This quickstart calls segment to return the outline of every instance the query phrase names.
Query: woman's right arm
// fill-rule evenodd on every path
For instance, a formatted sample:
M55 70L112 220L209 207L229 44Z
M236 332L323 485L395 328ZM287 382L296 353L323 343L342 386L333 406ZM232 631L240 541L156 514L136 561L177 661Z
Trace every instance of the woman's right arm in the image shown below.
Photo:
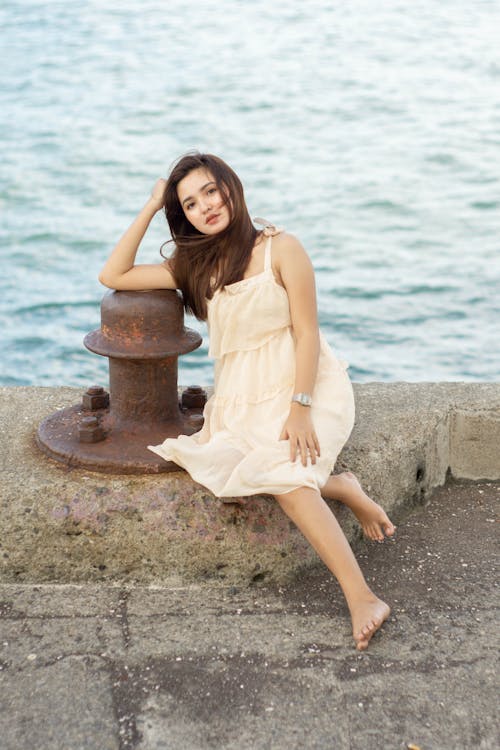
M104 285L112 289L119 290L173 289L178 287L170 268L165 263L134 265L135 259L139 246L150 223L156 212L163 207L166 181L160 177L155 184L152 190L151 196L141 210L134 221L123 235L113 250L110 256L99 274L99 281Z

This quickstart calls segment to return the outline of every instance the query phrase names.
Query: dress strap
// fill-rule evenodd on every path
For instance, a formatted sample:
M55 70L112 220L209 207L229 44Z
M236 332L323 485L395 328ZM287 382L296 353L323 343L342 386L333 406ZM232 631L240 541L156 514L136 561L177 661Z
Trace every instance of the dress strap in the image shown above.
M271 266L271 248L272 236L270 235L267 239L265 248L264 263L264 271L270 270Z
M282 227L277 227L273 224L265 219L256 216L253 220L256 224L261 224L264 228L262 231L264 236L268 238L265 248L264 271L271 269L271 242L273 236L284 231Z

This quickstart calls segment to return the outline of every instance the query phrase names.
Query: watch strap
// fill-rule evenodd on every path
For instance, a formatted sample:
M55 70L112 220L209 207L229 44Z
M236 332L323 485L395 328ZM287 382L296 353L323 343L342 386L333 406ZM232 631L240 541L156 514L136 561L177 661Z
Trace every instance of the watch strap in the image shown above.
M306 406L310 407L312 404L312 398L310 394L300 392L293 395L291 401L296 402L302 405L302 406Z

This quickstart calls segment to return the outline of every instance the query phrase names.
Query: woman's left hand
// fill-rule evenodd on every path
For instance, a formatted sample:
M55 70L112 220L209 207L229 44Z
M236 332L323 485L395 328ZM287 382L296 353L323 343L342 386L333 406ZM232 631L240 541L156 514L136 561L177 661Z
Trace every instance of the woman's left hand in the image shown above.
M306 467L309 456L312 464L316 464L316 456L320 456L320 446L312 422L310 414L310 407L305 407L299 404L294 403L291 407L288 417L284 425L279 439L284 440L288 439L290 444L290 459L294 463L298 454L300 454L302 463Z

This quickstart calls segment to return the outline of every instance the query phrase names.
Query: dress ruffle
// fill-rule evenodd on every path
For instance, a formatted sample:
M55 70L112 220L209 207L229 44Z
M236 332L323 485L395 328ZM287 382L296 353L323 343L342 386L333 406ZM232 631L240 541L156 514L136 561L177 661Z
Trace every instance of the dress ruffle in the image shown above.
M316 384L313 393L312 419L322 451L315 465L309 462L305 468L299 459L291 463L289 440L278 440L289 411L294 382L283 383L265 398L263 393L253 401L245 391L230 394L221 395L216 391L205 404L203 428L194 435L165 440L161 446L147 446L166 460L173 461L187 470L194 480L207 487L218 497L244 496L258 493L269 494L282 494L302 486L319 489L325 484L338 456L350 433L354 422L354 401L352 387L343 362L327 351L322 343Z

